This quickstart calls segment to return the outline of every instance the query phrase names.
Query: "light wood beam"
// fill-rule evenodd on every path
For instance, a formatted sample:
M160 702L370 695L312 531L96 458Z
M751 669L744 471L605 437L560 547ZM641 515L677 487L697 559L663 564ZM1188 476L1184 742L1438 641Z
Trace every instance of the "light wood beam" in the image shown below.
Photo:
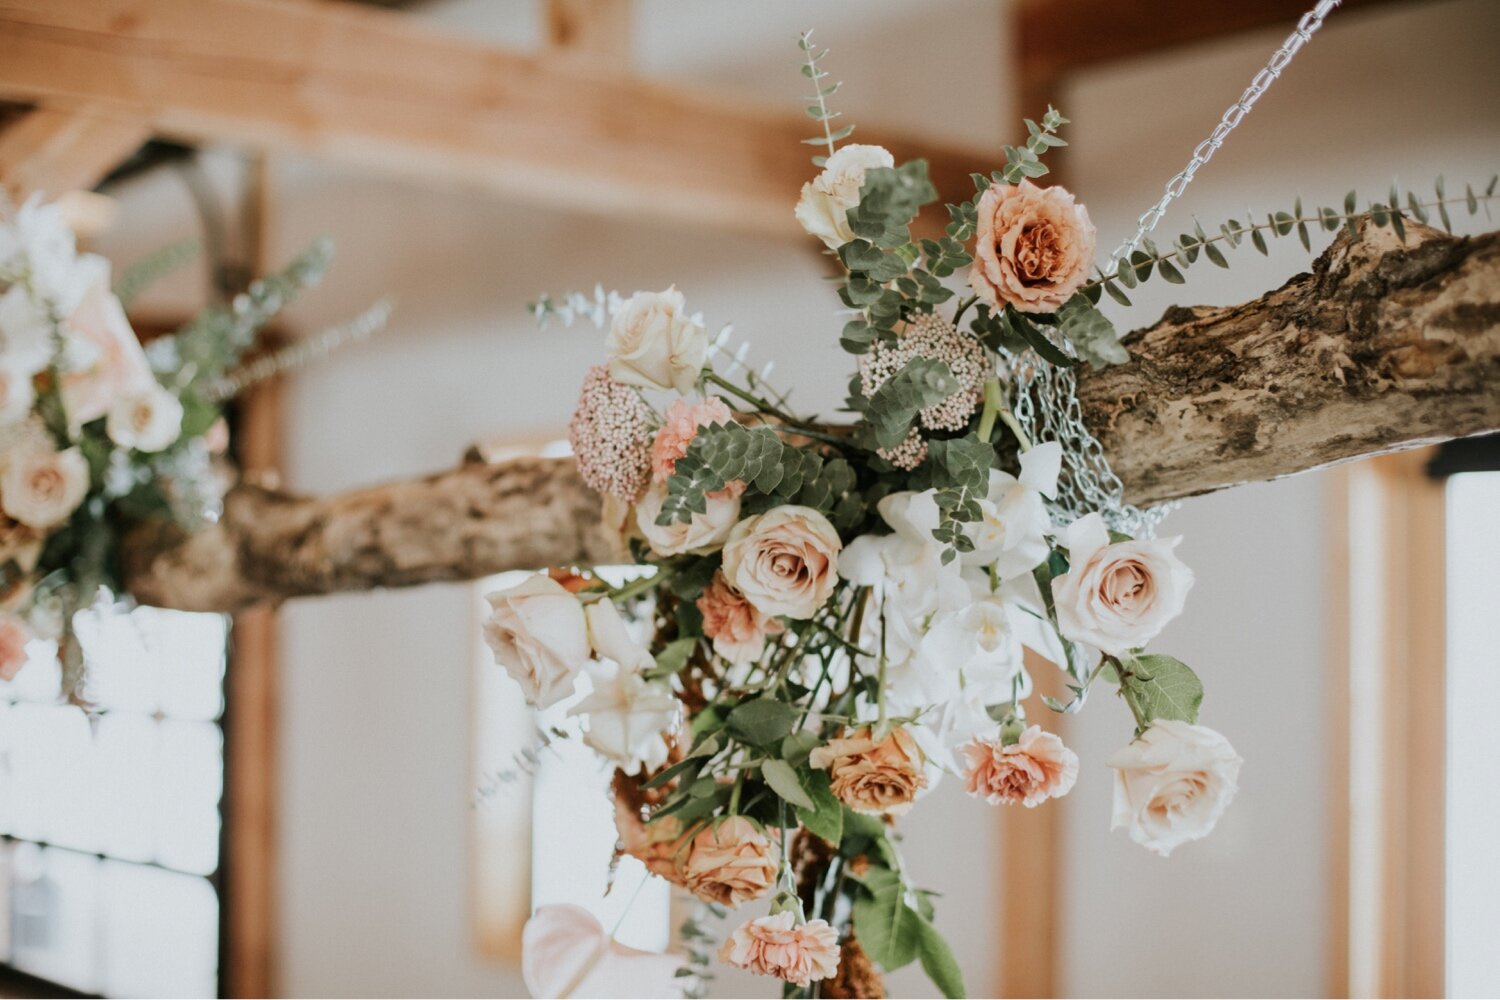
M114 168L142 146L152 135L144 117L103 113L97 108L67 109L37 106L0 129L0 184L17 202L38 191L54 197L70 190L93 188Z
M713 225L776 235L802 236L791 215L797 190L813 173L807 118L549 60L548 56L507 52L434 31L401 14L348 4L282 0L16 0L0 5L0 99L93 101L111 114L145 116L165 135L193 142L217 141L321 155L387 170L458 179L514 196L576 210ZM967 173L998 164L997 150L956 150L892 135L872 125L859 131L860 140L887 145L898 159L926 156L938 190L954 198L973 192Z
M1500 428L1500 234L1456 238L1408 222L1409 246L1388 230L1365 229L1357 240L1341 233L1312 269L1256 301L1237 307L1169 310L1160 323L1131 337L1131 362L1079 377L1082 409L1134 501L1160 501L1289 474L1356 457ZM139 537L125 551L127 586L144 603L198 610L233 608L259 600L480 577L507 570L620 559L619 544L603 526L600 499L584 487L570 458L471 463L448 473L316 500L244 484L230 493L221 522L189 538Z
M545 11L550 56L599 71L626 74L631 68L634 10L631 0L546 0Z

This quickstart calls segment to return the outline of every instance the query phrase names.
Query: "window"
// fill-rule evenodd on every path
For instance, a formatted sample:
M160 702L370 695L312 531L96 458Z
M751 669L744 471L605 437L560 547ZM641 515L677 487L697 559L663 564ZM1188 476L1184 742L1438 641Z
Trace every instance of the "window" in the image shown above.
M75 990L114 996L215 996L219 991L221 801L224 775L223 694L228 618L140 607L129 614L85 612L76 621L89 669L89 693L99 710L92 720L77 708L56 703L59 670L49 644L38 643L32 660L9 685L0 683L0 964Z

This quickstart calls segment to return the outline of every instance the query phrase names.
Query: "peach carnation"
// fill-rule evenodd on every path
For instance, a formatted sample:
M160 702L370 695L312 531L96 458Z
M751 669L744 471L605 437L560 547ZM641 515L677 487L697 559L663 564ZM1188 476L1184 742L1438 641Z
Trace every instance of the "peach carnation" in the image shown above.
M765 896L775 883L780 862L779 846L758 824L742 816L730 816L706 827L692 838L678 856L679 870L684 884L700 899L731 907Z
M798 925L794 912L787 910L776 914L751 920L742 925L725 941L720 953L722 959L732 965L756 974L773 976L802 988L808 987L812 981L827 979L836 973L839 961L838 933L823 919L815 919Z
M665 483L673 474L677 460L683 457L701 427L732 423L733 415L727 405L719 397L709 396L697 402L680 399L674 401L667 412L663 426L657 431L651 450L652 479L658 483Z
M713 641L713 648L718 655L736 665L757 660L765 650L767 636L781 633L784 629L780 622L756 609L743 595L729 584L722 572L717 572L696 604L703 616L703 633Z
M903 727L893 727L885 739L877 740L872 735L871 728L867 726L849 731L812 751L809 762L812 767L829 769L833 794L843 803L860 812L876 814L885 813L898 814L906 811L917 794L928 783L924 772L926 759L913 736Z
M1016 744L1004 745L994 740L976 740L964 747L963 752L967 760L966 791L993 804L1019 804L1032 808L1049 798L1061 797L1073 787L1078 773L1079 759L1057 736L1034 725L1025 728Z
M993 184L981 196L977 207L978 219L975 258L970 274L971 285L981 300L998 309L1008 304L1023 312L1052 313L1062 306L1088 278L1096 249L1097 233L1085 209L1068 190L1057 186L1041 188L1024 179L1019 185Z

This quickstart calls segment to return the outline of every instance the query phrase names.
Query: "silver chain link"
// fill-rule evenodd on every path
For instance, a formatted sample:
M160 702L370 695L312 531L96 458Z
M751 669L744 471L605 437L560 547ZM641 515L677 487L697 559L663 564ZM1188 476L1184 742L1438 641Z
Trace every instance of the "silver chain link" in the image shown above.
M1059 441L1065 454L1053 513L1066 521L1099 510L1112 529L1138 537L1152 537L1163 518L1178 505L1174 503L1142 508L1124 502L1124 485L1110 467L1102 447L1084 422L1073 368L1057 367L1028 353L1010 358L1012 385L1010 405L1017 421L1032 441ZM1121 260L1131 254L1157 225L1172 202L1182 194L1199 169L1208 161L1341 0L1321 0L1298 20L1297 26L1224 115L1209 137L1197 145L1186 167L1166 184L1162 197L1138 219L1137 231L1113 252L1106 273L1113 275Z

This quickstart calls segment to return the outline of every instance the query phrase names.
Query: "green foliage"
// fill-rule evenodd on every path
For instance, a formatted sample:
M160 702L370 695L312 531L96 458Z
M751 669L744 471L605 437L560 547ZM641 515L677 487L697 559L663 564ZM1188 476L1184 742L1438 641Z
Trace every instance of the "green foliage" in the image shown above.
M1114 326L1086 297L1080 294L1069 299L1056 313L1059 331L1081 358L1096 369L1126 362L1130 355L1120 342Z
M672 676L680 672L686 665L698 641L696 637L690 636L671 641L661 648L655 655L656 668L648 673L649 678L658 679Z
M905 248L910 242L909 227L923 206L936 200L937 193L928 176L926 160L917 159L894 168L878 167L866 170L859 203L847 213L851 231L860 239L885 249Z
M973 543L964 530L964 525L980 520L982 513L978 502L987 495L990 470L996 460L992 444L970 437L930 441L928 458L922 469L929 478L928 485L936 489L935 500L940 512L940 522L933 532L935 538L946 546L942 557L944 562L951 561L957 552L972 551Z
M802 810L816 811L817 805L801 784L796 769L783 760L774 758L764 761L761 767L762 776L766 783L779 797L790 805Z
M879 447L894 448L907 437L921 410L942 402L958 390L959 385L948 365L940 360L918 357L909 361L883 384L864 403L865 418Z
M767 747L776 745L790 733L795 723L795 710L787 703L777 698L768 696L744 702L734 708L729 714L727 720L727 730L737 739L752 746Z
M967 993L961 970L948 944L931 924L929 914L918 914L916 923L917 953L924 971L945 998L966 998Z
M845 809L831 790L828 773L824 770L812 770L803 786L815 804L812 809L799 808L796 813L799 822L811 832L832 844L839 845L843 837Z
M150 254L126 270L114 284L113 291L124 307L128 308L142 291L158 280L185 265L196 257L200 250L198 242L190 238L167 246Z
M1121 677L1123 694L1136 717L1139 726L1143 729L1156 719L1172 719L1195 724L1204 693L1201 682L1189 667L1174 658L1165 655L1151 654L1125 661Z
M812 41L812 30L801 33L798 44L804 56L804 64L801 69L802 75L808 78L816 93L803 98L811 103L804 108L807 116L820 124L824 134L801 141L806 145L825 146L829 157L835 152L837 142L851 135L855 129L852 124L835 129L831 123L843 115L828 108L827 99L837 92L841 85L839 81L824 83L830 74L820 68L819 63L828 53L827 49L818 50ZM813 156L813 165L821 167L826 163L826 155Z
M764 496L788 499L798 496L806 485L817 480L823 469L823 459L817 453L785 444L775 430L767 426L748 427L732 422L701 428L682 458L678 460L674 474L668 482L668 493L656 522L663 525L690 521L692 514L706 512L706 494L724 489L729 481L741 480ZM835 474L817 488L816 496L837 500L834 489L844 481Z
M868 954L888 973L910 964L918 955L918 923L922 918L905 903L905 890L899 875L887 868L871 866L860 880L864 891L853 905L853 923L861 944Z

